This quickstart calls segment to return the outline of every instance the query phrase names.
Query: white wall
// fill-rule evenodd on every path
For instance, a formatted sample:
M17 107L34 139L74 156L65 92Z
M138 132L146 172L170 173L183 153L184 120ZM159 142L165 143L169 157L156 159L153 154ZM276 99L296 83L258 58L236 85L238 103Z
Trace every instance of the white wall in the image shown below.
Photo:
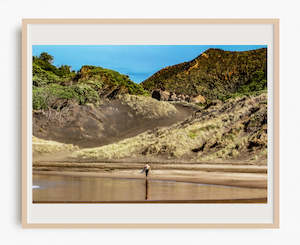
M74 0L70 1L56 0L47 1L31 0L22 1L10 0L0 0L1 33L0 38L0 58L1 62L0 79L1 131L1 179L0 240L1 244L83 244L99 243L104 244L154 244L199 244L203 243L212 244L284 244L299 244L299 227L300 213L298 209L300 201L299 191L300 167L300 160L297 158L300 144L299 139L300 134L298 129L300 124L299 103L300 88L299 73L300 16L297 1L264 1L260 0L236 1L230 0L224 1L158 0L144 1L140 0L108 1ZM21 43L21 18L28 18L276 18L281 18L281 185L281 229L275 230L147 230L22 230L20 223L20 113L21 107L20 103Z

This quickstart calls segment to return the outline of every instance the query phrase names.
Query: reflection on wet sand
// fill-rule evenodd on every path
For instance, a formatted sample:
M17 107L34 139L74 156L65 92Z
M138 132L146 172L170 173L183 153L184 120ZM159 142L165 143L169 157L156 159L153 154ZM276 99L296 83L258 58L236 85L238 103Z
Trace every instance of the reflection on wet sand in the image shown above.
M135 201L156 200L160 201L169 200L217 200L254 199L265 199L267 195L267 190L259 188L249 188L202 184L160 180L147 180L147 186L145 179L133 179L109 178L77 176L49 175L35 174L33 176L33 201L37 203L40 202L95 202L118 201Z

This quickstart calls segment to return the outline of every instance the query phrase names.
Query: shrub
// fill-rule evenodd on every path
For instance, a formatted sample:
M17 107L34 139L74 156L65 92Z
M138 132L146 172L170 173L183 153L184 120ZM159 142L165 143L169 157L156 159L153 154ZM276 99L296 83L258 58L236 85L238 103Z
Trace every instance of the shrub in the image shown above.
M34 110L46 109L48 108L47 95L47 90L46 92L45 88L35 87L34 85L32 92L32 105Z
M52 63L54 58L53 56L45 52L44 52L40 54L39 59L43 60L43 61L48 63Z
M144 90L144 88L139 84L137 84L130 80L130 78L126 75L120 74L119 72L112 70L94 66L83 66L80 71L79 76L80 77L78 81L78 82L83 83L93 83L94 86L95 84L97 89L102 89L104 84L108 87L122 88L126 88L129 94L136 95L150 95L148 91Z
M99 102L99 96L97 92L87 84L78 84L71 87L72 88L70 89L74 91L74 96L78 102L78 103L82 105L82 104L91 103L95 103Z
M53 83L58 83L62 82L62 79L58 76L53 73L54 72L43 70L40 66L35 63L33 63L33 68L32 72L33 78L32 77L33 82L33 85L38 87L48 85L46 84Z
M73 100L77 101L77 103L82 105L88 103L99 103L99 98L98 93L88 85L84 84L79 84L71 86L64 86L57 84L51 84L45 87L33 87L33 99L32 97L33 105L33 109L37 110L40 109L45 109L49 108L53 106L57 100L62 99L69 100Z

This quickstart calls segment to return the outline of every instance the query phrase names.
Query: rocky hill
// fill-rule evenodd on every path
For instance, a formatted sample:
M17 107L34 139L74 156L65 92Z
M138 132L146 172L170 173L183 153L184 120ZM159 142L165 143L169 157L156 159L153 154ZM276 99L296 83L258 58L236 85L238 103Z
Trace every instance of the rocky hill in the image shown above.
M239 52L234 52L217 49L209 49L191 61L164 68L142 82L143 87L147 90L151 92L155 90L167 91L168 93L179 94L186 97L195 97L200 95L206 100L218 99L223 100L240 95L253 94L266 89L267 85L267 49L264 48L255 50Z

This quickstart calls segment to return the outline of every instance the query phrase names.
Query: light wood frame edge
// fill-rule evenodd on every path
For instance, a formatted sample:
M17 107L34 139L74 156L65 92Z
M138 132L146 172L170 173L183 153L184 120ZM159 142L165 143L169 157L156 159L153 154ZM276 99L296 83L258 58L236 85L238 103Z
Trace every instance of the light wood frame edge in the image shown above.
M22 227L25 228L189 228L187 229L196 228L279 228L280 221L279 216L280 204L279 193L279 109L279 34L279 27L280 23L279 19L23 19L22 22L22 219ZM274 109L274 168L273 184L274 182L273 195L274 204L273 209L273 223L263 224L259 223L247 224L244 223L238 224L221 223L217 224L204 223L190 224L141 224L123 224L119 223L115 224L71 224L67 223L53 224L36 224L28 223L27 218L27 189L26 185L27 181L27 54L27 28L29 24L273 24L273 43L274 65L273 69L274 75L274 99L273 103Z

